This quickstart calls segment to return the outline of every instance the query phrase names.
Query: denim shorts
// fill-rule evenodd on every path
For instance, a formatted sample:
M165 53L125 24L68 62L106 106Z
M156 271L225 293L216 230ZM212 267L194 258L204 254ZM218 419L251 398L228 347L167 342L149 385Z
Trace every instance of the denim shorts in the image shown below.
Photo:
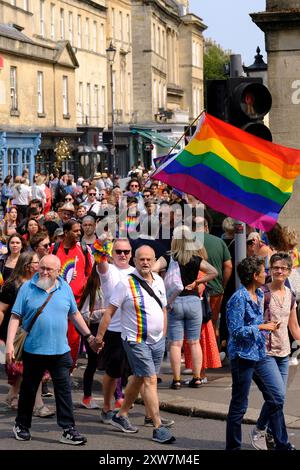
M167 336L169 341L182 341L184 337L188 340L196 340L200 338L201 327L202 323L202 307L200 298L192 295L190 296L177 296L173 304L172 309L168 314L168 332Z
M165 350L165 337L162 337L157 343L151 344L147 344L144 342L139 343L131 341L123 340L123 344L127 357L129 363L134 376L139 377L148 377L156 375L159 373Z

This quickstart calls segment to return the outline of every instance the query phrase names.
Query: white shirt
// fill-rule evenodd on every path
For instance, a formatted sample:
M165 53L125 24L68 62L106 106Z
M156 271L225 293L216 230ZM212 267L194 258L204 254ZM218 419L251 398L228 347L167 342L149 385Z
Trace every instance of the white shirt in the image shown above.
M130 266L124 269L118 268L116 265L110 264L108 266L108 270L105 274L98 273L100 277L101 285L104 297L104 306L107 307L111 303L110 300L113 293L115 289L119 282L123 279L127 279L128 274L134 271L134 267ZM121 312L118 308L113 316L108 328L108 331L121 332Z
M111 304L121 309L121 322L122 330L121 335L123 340L138 342L145 342L150 345L156 343L163 337L164 318L164 314L157 301L134 279L128 275L127 278L122 280L116 287L110 299ZM161 301L163 307L167 306L166 293L164 283L162 279L159 275L152 273L153 278L153 282L149 285ZM137 270L133 270L135 275L144 280L140 275Z
M22 183L15 186L13 192L14 204L17 205L29 205L29 202L31 198L31 187Z

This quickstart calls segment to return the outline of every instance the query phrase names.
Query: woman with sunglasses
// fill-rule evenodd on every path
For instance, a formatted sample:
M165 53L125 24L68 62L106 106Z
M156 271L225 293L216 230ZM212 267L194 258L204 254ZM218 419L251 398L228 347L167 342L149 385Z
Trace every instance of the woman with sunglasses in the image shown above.
M48 233L49 232L43 231L36 234L31 238L30 242L30 246L32 250L36 253L39 259L39 260L49 253L50 249L50 241Z
M298 341L300 340L300 329L297 318L295 297L286 285L287 278L290 274L292 267L292 259L286 252L279 252L272 255L270 259L270 269L272 281L262 288L264 292L264 312L266 321L275 321L281 324L279 328L266 338L266 345L267 355L266 360L274 370L274 380L276 380L278 389L282 391L285 397L288 377L289 363L289 355L291 351L288 330L292 334L293 338ZM271 431L268 427L269 422L268 409L266 403L263 406L255 428L251 431L251 442L254 448L258 450L268 450L274 449L274 439Z

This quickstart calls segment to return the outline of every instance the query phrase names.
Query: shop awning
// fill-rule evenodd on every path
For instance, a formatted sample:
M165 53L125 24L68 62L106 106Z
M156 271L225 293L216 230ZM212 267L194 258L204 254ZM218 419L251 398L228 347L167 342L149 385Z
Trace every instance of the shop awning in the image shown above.
M145 138L151 142L163 148L167 148L174 147L176 142L173 141L169 139L154 131L141 129L132 129L131 132L133 134L137 134Z

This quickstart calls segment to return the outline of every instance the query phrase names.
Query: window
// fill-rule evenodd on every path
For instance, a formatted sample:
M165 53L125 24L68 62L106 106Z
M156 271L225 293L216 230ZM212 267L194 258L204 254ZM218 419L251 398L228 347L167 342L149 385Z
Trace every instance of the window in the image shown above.
M91 108L90 110L91 104L91 88L90 83L87 83L86 96L86 124L90 124Z
M29 0L23 0L23 8L25 11L29 11Z
M95 85L94 88L94 122L97 127L99 123L99 90L98 85Z
M53 41L55 38L55 4L51 3L50 10L50 36Z
M132 102L132 97L131 88L132 84L131 83L131 73L128 73L127 90L127 111L131 116Z
M69 36L69 40L72 46L73 44L73 13L71 12L69 12L68 19L68 26Z
M122 11L119 11L119 37L122 44L123 44L123 16Z
M95 20L93 23L93 51L96 52L97 52L97 23Z
M79 123L84 124L84 117L83 100L83 83L81 82L79 82L79 86L78 99L79 99L78 104L78 112L79 116L78 121Z
M82 47L82 20L81 15L78 15L77 20L77 47L80 48Z
M65 37L65 33L64 16L64 9L61 8L60 11L60 39L62 39L62 41Z
M85 25L85 47L88 51L90 47L89 40L89 18L86 18Z
M17 67L13 66L10 69L10 89L11 107L11 111L17 111L18 109L17 89Z
M101 124L105 126L106 122L105 123L106 111L106 101L105 90L105 86L102 86L101 89L101 95L100 110L102 123Z
M114 39L117 37L115 36L116 32L115 17L115 10L116 9L112 8L112 12L111 19L112 22L111 26L112 30L112 38Z
M16 6L16 0L11 0L11 5Z
M162 55L165 59L166 55L166 43L165 30L162 30Z
M38 103L38 114L44 114L44 79L43 72L40 72L39 70L38 75L37 91Z
M103 53L104 55L105 49L105 45L104 28L104 24L101 23L100 28L100 39L99 41L100 53Z
M120 98L121 102L120 104L120 108L123 113L123 117L126 110L126 96L125 79L126 75L125 74L125 68L124 64L121 64L120 77Z
M152 50L155 51L156 37L156 30L155 23L153 23L152 26Z
M154 111L156 114L158 106L157 103L157 81L158 80L154 79L153 86L153 103Z
M131 40L131 29L130 20L130 16L131 15L127 14L126 19L126 32L128 45L130 44Z
M63 115L64 117L68 117L69 115L69 108L68 89L68 78L67 76L63 76Z
M44 0L40 0L40 34L43 38L45 35L45 4Z

